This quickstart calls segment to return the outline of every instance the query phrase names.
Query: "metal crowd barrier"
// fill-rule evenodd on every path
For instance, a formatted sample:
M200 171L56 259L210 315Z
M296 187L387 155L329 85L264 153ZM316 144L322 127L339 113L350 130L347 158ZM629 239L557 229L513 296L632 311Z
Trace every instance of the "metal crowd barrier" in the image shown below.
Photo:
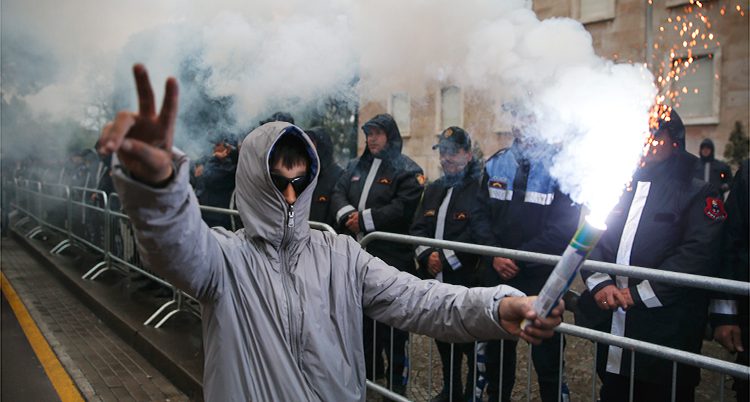
M97 190L16 179L16 201L13 207L24 214L15 225L33 220L36 225L26 236L32 239L46 228L66 235L67 239L55 246L51 251L58 252L73 244L80 244L101 254L103 260L85 274L84 278L94 280L103 272L113 268L123 272L140 274L174 292L172 300L165 303L145 321L144 325L162 326L168 319L181 311L187 311L200 317L199 302L143 266L139 256L133 231L128 217L120 210L118 194L107 194ZM673 361L673 401L677 362L713 371L722 374L720 394L723 401L724 375L750 380L750 367L740 365L714 358L657 345L569 324L562 323L556 330L560 333L589 340L593 343L592 400L596 401L596 350L598 343L618 346L630 352L634 358L636 352L655 356ZM587 261L581 269L657 281L714 291L718 291L747 296L750 292L750 284L743 282L593 261ZM374 240L383 240L405 244L436 247L488 256L496 256L554 265L561 257L501 248L381 232L374 232L362 238L360 244L365 247ZM410 400L368 379L367 389L396 401ZM201 206L201 210L226 214L236 218L240 214L235 210ZM531 347L528 351L528 374L526 384L527 401L531 399ZM432 393L432 354L433 342L429 341L428 393ZM311 228L336 233L329 225L310 221ZM62 205L66 207L65 220L52 218ZM406 357L411 361L413 339L410 335ZM475 346L474 362L475 386L477 373L477 355ZM633 374L631 366L631 390L630 397L632 401ZM413 385L413 379L407 383L407 393ZM559 349L563 351L563 336ZM101 224L104 228L91 229ZM94 220L94 225L86 224Z
M631 362L635 361L635 352L673 361L672 390L672 400L675 402L677 363L694 366L721 374L719 395L722 402L724 398L723 387L725 375L747 380L750 379L750 367L702 355L602 332L579 326L563 323L555 330L560 333L585 339L593 342L594 357L592 371L592 401L597 401L596 378L596 352L598 343L617 346L631 353ZM581 269L669 283L683 286L747 296L750 292L750 283L711 277L665 271L643 267L627 266L588 260ZM373 232L363 237L360 242L363 248L373 241L381 240L418 246L427 246L488 256L496 256L553 265L559 260L560 256L542 254L502 248L382 232ZM527 359L529 367L526 384L526 393L527 401L531 401L531 348L529 348ZM368 380L368 387L376 392L395 399L396 395L380 386L374 387ZM633 400L634 365L631 363L630 384L630 400ZM558 384L563 382L562 357L560 365ZM560 350L563 357L563 337L560 337ZM558 388L558 401L562 397ZM502 388L502 372L499 384ZM477 368L475 362L475 385ZM477 361L476 351L473 361Z
M107 194L103 191L54 183L45 183L19 179L15 179L16 199L13 207L24 214L15 224L19 226L33 220L36 224L25 236L31 239L48 229L62 234L65 238L50 250L51 253L59 253L73 245L83 246L89 250L101 255L101 260L82 275L82 279L95 280L106 271L114 270L129 276L141 276L173 292L171 300L164 303L150 316L144 321L144 325L153 325L158 329L179 311L186 311L200 318L200 302L144 266L136 246L136 238L129 217L122 212L119 196L115 193ZM202 210L238 217L239 211L205 206L200 206ZM323 223L310 222L310 228L336 233L330 226Z

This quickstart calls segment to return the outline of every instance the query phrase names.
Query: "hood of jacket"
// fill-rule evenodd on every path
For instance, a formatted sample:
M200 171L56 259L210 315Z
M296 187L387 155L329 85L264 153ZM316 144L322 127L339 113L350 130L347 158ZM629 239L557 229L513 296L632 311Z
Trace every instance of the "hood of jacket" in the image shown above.
M372 127L378 127L387 133L387 146L378 157L382 159L391 159L401 154L403 142L399 129L393 117L389 114L379 114L374 117L365 123L362 127L363 133L367 134ZM372 158L372 156L367 146L366 145L362 157Z
M258 127L246 136L241 146L236 176L236 204L243 224L246 238L251 241L265 241L276 249L282 246L291 246L296 249L308 241L310 235L308 221L312 196L317 180L320 162L312 142L304 131L290 123L282 122L271 122ZM294 205L289 207L281 192L273 185L270 175L269 162L271 150L282 135L295 135L301 138L306 145L312 162L310 171L311 179L310 185L299 195Z
M318 126L305 130L305 132L314 142L320 160L320 164L322 168L329 166L334 163L334 146L328 130L325 127Z
M705 147L706 147L710 148L711 152L709 156L705 158L700 152L700 158L702 162L709 162L714 160L715 158L715 149L714 144L712 140L708 138L707 138L702 141L700 145L699 150Z
M658 163L648 163L636 170L633 177L634 180L645 181L649 181L664 177L668 177L674 180L684 181L688 182L692 180L692 168L697 163L698 157L695 156L682 149L675 149L670 157L665 160Z

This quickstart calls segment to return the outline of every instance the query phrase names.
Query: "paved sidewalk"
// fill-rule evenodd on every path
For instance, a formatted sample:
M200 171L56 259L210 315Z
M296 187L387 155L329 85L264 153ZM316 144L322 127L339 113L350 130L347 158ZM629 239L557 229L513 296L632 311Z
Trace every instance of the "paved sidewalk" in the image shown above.
M5 237L0 240L1 257L0 265L4 274L16 291L49 343L85 398L90 401L188 401L187 397L174 386L131 347L123 341L103 323L14 240Z

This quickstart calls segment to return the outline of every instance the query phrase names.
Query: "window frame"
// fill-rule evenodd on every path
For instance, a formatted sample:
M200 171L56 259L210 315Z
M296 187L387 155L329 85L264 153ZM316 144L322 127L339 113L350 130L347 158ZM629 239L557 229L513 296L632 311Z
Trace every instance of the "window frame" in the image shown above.
M410 94L406 91L401 92L396 92L389 95L387 102L387 109L389 114L391 114L398 125L399 131L402 137L410 137L411 133L412 114L411 111L411 99ZM408 114L406 118L408 124L400 124L398 117L394 112L394 99L399 96L403 96L406 102Z
M443 85L437 88L436 95L437 102L436 103L436 120L435 118L436 132L439 133L449 126L442 127L444 124L443 107L444 103L443 100L444 96L443 95L445 90L451 88L456 88L458 91L458 104L459 112L458 110L459 121L456 125L462 128L466 119L464 115L465 109L464 92L462 88L456 85L450 84L447 85Z
M603 11L586 16L582 15L582 0L573 1L574 9L575 7L574 14L577 20L583 24L595 23L613 20L616 18L616 0L596 0L599 4L606 2L607 8Z
M683 124L688 125L715 125L720 123L721 91L721 48L717 47L715 48L701 49L693 52L692 57L699 58L710 57L713 69L712 74L712 79L713 83L712 88L711 112L705 115L693 116L680 114ZM674 60L687 58L689 54L685 53L676 53L674 58L667 56L667 62L670 67L670 73L672 70ZM669 91L674 91L675 83L680 81L670 80L669 87Z

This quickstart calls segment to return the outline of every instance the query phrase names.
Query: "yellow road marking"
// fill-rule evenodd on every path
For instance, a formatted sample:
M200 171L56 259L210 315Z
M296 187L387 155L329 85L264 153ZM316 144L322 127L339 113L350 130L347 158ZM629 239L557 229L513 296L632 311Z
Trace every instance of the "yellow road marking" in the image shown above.
M2 291L15 314L20 325L35 353L62 402L83 402L84 400L74 383L49 345L30 315L10 283L2 272L0 272L0 279Z

